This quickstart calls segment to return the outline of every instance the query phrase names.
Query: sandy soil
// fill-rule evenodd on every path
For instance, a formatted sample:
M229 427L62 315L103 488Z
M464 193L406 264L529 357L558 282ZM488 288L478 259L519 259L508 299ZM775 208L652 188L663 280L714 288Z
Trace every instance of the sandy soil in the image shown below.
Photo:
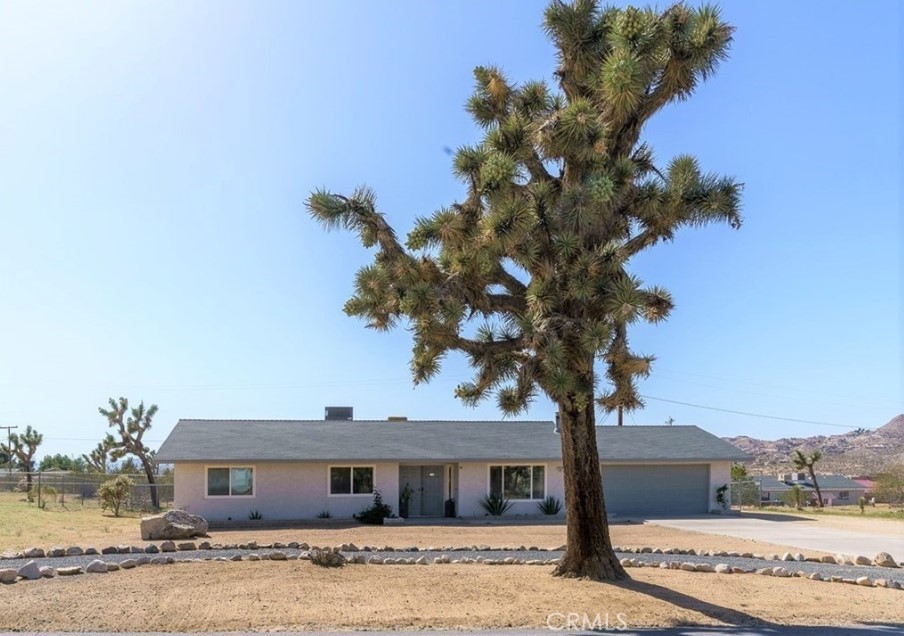
M836 528L858 532L866 532L896 536L904 535L904 521L895 519L828 514L810 513L792 513L796 516L816 521L827 527ZM769 513L744 512L744 517L755 517L760 514L768 518ZM791 513L778 513L782 514L793 514Z
M851 624L857 622L904 623L904 594L900 591L750 575L719 575L645 569L632 570L633 581L615 585L552 578L545 567L457 565L405 566L352 566L328 571L304 562L262 562L184 564L144 567L134 570L0 586L0 629L69 631L76 630L127 630L160 631L389 628L534 627L561 625L567 613L609 616L611 626L618 625L618 613L629 626L654 626L773 623L805 625Z
M286 529L257 529L211 530L210 543L237 543L255 540L260 543L297 541L317 545L334 545L354 542L357 546L434 547L469 545L558 547L566 542L565 523L532 525L476 524L438 525L364 526L357 524L333 523L329 528L322 524ZM616 524L610 527L613 544L622 547L650 547L760 552L799 552L796 548L754 541L662 527L651 524ZM108 545L127 544L143 545L138 532L138 519L130 519L126 525L80 528L79 536L70 536L69 530L51 540L30 541L24 535L8 546L0 546L0 550L8 548L20 549L35 545L47 548L54 544L101 548ZM808 550L807 555L822 554Z

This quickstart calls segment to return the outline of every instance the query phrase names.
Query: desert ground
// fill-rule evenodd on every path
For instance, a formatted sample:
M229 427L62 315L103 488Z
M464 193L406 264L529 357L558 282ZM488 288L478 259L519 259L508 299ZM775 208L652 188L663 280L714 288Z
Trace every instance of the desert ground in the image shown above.
M619 613L629 626L792 624L803 625L850 624L854 622L904 623L904 595L901 591L751 575L721 575L633 568L631 581L614 584L552 578L550 568L529 566L440 565L434 566L349 566L339 569L322 569L304 561L274 562L262 561L151 566L106 574L23 582L0 587L0 630L196 631L336 629L374 629L546 627L569 613L609 616L611 625L617 624Z

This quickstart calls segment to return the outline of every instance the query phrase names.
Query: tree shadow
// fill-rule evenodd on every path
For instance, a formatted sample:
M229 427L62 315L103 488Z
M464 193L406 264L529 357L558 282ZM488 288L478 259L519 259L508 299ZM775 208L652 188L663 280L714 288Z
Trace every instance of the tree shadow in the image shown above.
M629 579L616 585L668 603L680 608L700 613L709 618L723 622L733 626L773 626L774 624L742 611L707 602L695 597L652 583Z

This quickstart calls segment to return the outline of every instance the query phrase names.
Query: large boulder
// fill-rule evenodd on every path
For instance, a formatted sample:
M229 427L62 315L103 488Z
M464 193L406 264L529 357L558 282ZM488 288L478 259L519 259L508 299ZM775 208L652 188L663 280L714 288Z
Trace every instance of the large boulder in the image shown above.
M898 566L895 560L889 553L885 552L881 552L877 554L873 561L874 565L881 567L893 568L897 568Z
M165 540L188 539L200 536L207 536L208 524L204 518L179 510L172 510L161 514L143 517L141 521L141 535L143 540Z

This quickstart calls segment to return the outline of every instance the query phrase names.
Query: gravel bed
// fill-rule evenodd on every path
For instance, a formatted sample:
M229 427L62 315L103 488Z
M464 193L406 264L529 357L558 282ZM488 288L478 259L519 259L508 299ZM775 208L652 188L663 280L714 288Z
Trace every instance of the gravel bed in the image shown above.
M678 555L645 553L641 554L617 552L618 558L635 558L646 563L655 563L675 561L716 565L721 563L744 568L783 567L792 573L802 571L808 574L818 571L823 577L838 576L846 578L856 578L861 576L898 582L904 585L904 569L883 568L872 566L853 566L808 562L767 560L738 557ZM97 558L106 562L119 562L144 556L151 557L160 556L171 557L178 561L199 559L212 560L218 557L229 559L236 555L245 556L250 554L265 555L275 550L288 555L299 555L306 551L290 548L260 549L244 549L182 551L154 554L119 554L49 557L34 559L39 566L48 565L53 567L84 566ZM408 551L345 552L345 556L356 555L378 556L382 558L414 558L425 557L431 565L435 557L446 555L453 559L469 558L502 559L509 557L525 560L538 559L543 560L559 558L563 553L559 551L502 550ZM0 568L19 568L31 559L0 559Z

